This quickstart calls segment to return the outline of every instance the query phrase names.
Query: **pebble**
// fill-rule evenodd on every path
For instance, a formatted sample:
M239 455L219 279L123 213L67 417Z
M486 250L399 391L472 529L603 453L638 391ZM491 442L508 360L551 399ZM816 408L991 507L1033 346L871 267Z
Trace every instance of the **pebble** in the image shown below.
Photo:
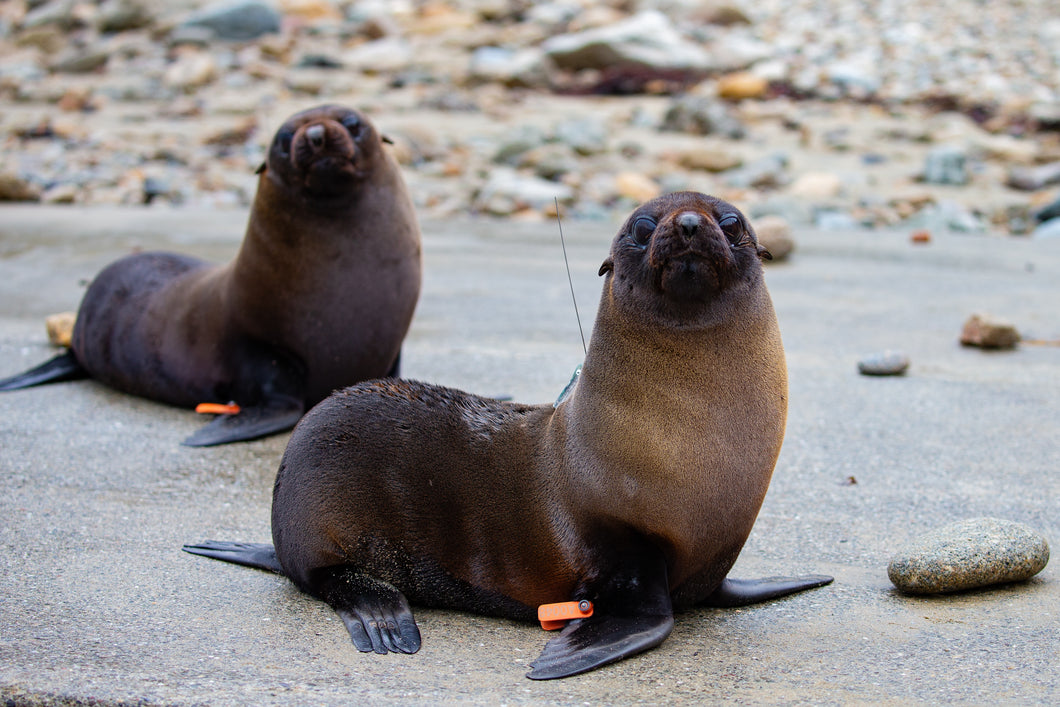
M205 51L183 51L174 62L167 68L163 77L163 83L167 86L189 93L212 82L217 76L218 70L216 63L211 54Z
M737 116L724 104L714 99L692 96L675 99L668 108L659 127L663 131L680 132L695 135L715 135L732 139L742 139L746 134L746 129Z
M711 55L698 45L682 36L663 13L649 9L614 24L551 37L542 44L542 48L550 59L561 68L574 70L595 69L599 70L615 66L636 67L651 69L688 69L706 72L717 67Z
M566 144L575 152L583 156L590 156L605 153L608 147L608 133L606 125L602 121L592 118L587 118L567 121L557 124L553 130L554 139Z
M521 50L490 46L477 48L471 56L469 70L470 77L480 82L497 82L511 88L545 87L548 83L548 74L544 52L537 47Z
M743 162L742 157L734 153L720 148L699 147L687 150L681 153L678 158L678 163L685 169L706 171L713 173L723 172L741 166Z
M788 259L796 246L791 234L791 227L788 221L779 215L769 214L753 219L753 226L758 242L768 250L773 259L764 261L768 263L777 263Z
M767 156L746 164L738 169L728 171L725 175L725 181L729 186L737 188L777 188L785 185L791 180L787 173L788 159L787 155L781 153Z
M58 73L67 73L78 74L94 72L106 65L110 55L109 50L104 47L94 46L86 48L74 48L61 53L51 65L51 70Z
M69 348L71 344L73 330L76 318L76 312L65 312L51 315L45 317L45 325L49 341L54 345Z
M38 201L41 195L41 191L37 186L17 175L9 173L0 173L0 202L9 202Z
M841 179L835 174L819 172L804 173L794 180L788 188L788 193L794 196L815 201L821 201L831 199L839 195L843 186Z
M561 203L569 202L573 197L573 192L570 186L559 182L555 182L533 176L523 175L513 170L505 168L495 168L491 173L488 181L479 191L475 201L477 208L492 215L505 216L527 209L542 211L547 207L552 206L557 198Z
M960 343L965 346L970 346L988 349L1014 349L1020 340L1020 335L1014 325L1002 319L989 314L977 313L971 315L964 323L960 337Z
M1031 237L1035 239L1053 239L1060 238L1060 216L1043 222L1032 231Z
M1034 212L1034 217L1037 222L1042 223L1046 222L1050 220L1060 218L1060 198L1058 198L1047 205L1039 209Z
M966 165L967 159L967 153L962 148L953 146L941 146L932 149L926 156L921 181L930 184L957 185L966 185L969 181L969 176Z
M980 518L956 522L926 533L897 551L888 566L888 575L892 583L901 591L912 594L931 594L953 592L1027 580L1042 570L1048 563L1049 549L1047 540L1039 533L1024 524L993 518Z
M864 356L857 364L858 370L861 374L871 376L892 376L905 374L910 364L910 358L903 352L892 349Z
M106 33L122 32L146 27L151 23L153 16L146 4L140 0L106 0L100 5L97 24L100 31Z
M1035 191L1050 185L1060 183L1060 161L1058 161L1033 167L1017 166L1010 169L1008 175L1006 183L1012 188L1027 191Z
M211 31L218 39L242 41L251 40L267 33L279 33L282 18L273 5L257 0L223 0L208 5L185 20L183 26L206 28Z
M615 176L615 188L619 195L627 198L639 204L650 200L660 195L662 191L658 183L649 177L640 173L625 171Z
M769 80L750 72L739 72L721 77L718 81L716 89L719 97L726 100L736 101L761 98L765 96L769 88Z

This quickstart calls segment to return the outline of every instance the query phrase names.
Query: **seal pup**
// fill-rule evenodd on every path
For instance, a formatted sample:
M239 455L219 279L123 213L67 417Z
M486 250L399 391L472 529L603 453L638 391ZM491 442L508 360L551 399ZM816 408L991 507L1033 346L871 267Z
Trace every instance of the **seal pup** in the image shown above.
M326 105L295 114L278 129L262 167L244 241L234 262L220 267L185 255L152 252L128 256L109 265L91 283L80 306L69 351L24 374L0 381L0 390L13 390L47 382L89 377L122 391L182 407L235 401L241 412L221 415L183 442L190 446L204 446L251 439L291 428L305 411L335 390L363 380L397 374L400 348L411 321L421 286L421 237L412 203L398 167L372 123L356 110Z
M787 408L786 368L779 330L759 259L768 256L745 217L732 205L698 193L683 192L656 198L637 209L621 227L599 272L606 278L584 365L572 391L554 406L506 403L442 387L407 381L369 381L333 394L302 418L290 439L275 482L272 512L273 545L207 541L186 551L279 572L338 611L359 651L415 653L421 640L409 603L533 621L536 606L566 601L593 602L592 616L573 620L546 645L527 677L547 680L581 673L659 645L672 631L674 611L695 606L739 606L830 583L825 576L744 580L726 578L754 524L781 447Z

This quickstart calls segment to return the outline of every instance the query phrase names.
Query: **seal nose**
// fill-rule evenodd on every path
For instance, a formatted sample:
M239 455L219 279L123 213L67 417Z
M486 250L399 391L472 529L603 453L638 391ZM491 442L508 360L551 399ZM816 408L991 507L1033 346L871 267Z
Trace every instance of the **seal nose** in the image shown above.
M702 220L699 214L692 212L684 212L677 217L676 221L681 230L683 235L688 238L694 235L701 226Z
M315 124L310 126L306 129L305 134L312 148L319 150L325 145L326 129L322 124Z

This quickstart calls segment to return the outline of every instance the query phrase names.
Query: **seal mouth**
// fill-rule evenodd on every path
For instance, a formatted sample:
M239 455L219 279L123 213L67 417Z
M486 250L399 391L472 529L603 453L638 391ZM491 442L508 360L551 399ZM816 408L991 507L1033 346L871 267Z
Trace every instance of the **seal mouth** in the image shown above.
M736 245L729 240L712 217L695 211L685 211L674 215L659 226L649 246L648 261L654 273L654 283L657 290L671 298L681 300L700 297L725 288L737 278L739 270L734 253Z

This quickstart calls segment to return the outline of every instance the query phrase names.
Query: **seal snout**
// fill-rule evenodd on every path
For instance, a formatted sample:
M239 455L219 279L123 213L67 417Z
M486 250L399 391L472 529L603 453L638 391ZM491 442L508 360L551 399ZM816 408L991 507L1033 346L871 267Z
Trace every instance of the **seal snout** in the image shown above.
M676 223L681 234L687 239L695 236L702 224L702 218L698 213L690 211L685 211L678 215L676 219Z
M319 151L326 145L326 130L324 126L318 123L307 127L305 133L307 139L311 147L315 150Z

